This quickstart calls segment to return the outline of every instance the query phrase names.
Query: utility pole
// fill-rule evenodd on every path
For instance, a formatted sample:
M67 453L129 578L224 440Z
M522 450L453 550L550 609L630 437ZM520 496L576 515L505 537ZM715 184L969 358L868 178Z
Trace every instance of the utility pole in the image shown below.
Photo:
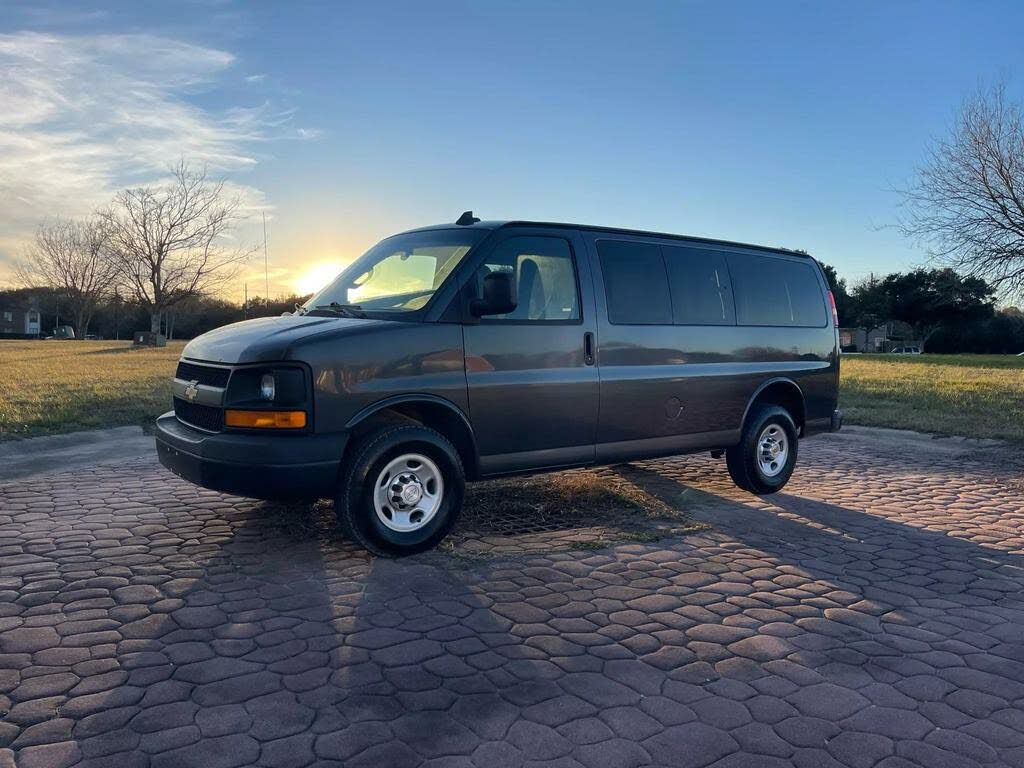
M263 245L265 261L265 294L268 307L270 302L268 267L268 258L267 235L265 210L263 212L262 216L263 222L263 231L264 241Z
M243 319L247 319L248 304L247 283L244 283L243 286L244 291L243 312Z

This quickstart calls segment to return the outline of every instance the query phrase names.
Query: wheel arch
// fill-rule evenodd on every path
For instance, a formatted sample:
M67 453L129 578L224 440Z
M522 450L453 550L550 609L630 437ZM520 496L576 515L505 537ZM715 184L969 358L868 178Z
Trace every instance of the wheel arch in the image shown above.
M467 416L455 403L442 397L425 393L410 393L389 397L375 402L356 413L345 425L353 436L359 436L381 425L399 422L413 422L434 429L446 437L456 449L462 461L467 480L478 477L479 459L474 432Z
M791 415L797 428L798 435L802 435L806 420L806 407L803 393L799 386L791 379L784 377L775 377L764 382L757 388L748 401L741 422L741 428L746 425L749 416L753 408L759 404L772 404L785 408Z

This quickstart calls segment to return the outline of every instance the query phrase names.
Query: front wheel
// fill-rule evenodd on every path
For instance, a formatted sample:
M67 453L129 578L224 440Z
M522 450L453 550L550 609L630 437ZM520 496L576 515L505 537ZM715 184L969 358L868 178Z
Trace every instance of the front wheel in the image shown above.
M763 406L748 416L739 444L726 450L727 467L731 477L738 487L759 495L766 495L781 490L791 477L797 459L798 443L796 427L788 411L778 406Z
M461 508L464 486L464 470L458 453L444 436L432 429L418 425L398 425L385 427L362 438L353 448L352 461L348 463L334 503L338 520L345 534L374 554L390 557L410 555L433 548L449 533Z

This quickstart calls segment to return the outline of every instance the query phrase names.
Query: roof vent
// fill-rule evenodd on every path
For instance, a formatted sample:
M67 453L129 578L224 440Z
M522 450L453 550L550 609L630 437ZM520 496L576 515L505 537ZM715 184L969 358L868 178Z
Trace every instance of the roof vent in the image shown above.
M480 222L479 218L474 217L472 211L464 211L455 223L458 225L463 226L467 226Z

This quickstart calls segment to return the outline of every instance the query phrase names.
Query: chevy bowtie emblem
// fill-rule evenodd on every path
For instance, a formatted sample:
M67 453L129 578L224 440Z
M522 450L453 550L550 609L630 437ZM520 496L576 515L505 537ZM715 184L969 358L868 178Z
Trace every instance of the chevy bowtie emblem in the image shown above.
M190 401L194 401L199 393L198 384L198 380L191 380L184 390L184 396Z

